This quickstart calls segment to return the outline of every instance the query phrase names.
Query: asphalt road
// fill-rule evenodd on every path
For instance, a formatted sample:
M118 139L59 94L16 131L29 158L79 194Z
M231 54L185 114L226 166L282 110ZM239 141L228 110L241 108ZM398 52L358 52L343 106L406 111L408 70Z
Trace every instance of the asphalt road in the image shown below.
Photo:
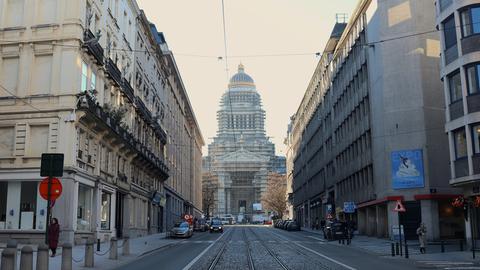
M270 269L309 270L338 270L360 270L383 269L394 270L417 269L426 269L425 265L418 264L412 260L382 256L347 246L332 245L322 239L319 235L306 232L290 232L263 226L229 226L223 234L215 233L195 233L192 238L184 240L179 239L174 245L142 257L138 260L123 266L117 269L174 270L202 270L259 269L266 270Z

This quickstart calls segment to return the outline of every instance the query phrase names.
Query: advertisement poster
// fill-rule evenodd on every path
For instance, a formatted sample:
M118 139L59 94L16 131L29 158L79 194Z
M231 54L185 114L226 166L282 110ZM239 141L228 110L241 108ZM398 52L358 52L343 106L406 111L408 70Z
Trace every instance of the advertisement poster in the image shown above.
M421 149L417 149L415 150L395 151L391 153L392 177L392 181L393 189L400 189L419 188L424 187L424 176L423 157L423 153Z

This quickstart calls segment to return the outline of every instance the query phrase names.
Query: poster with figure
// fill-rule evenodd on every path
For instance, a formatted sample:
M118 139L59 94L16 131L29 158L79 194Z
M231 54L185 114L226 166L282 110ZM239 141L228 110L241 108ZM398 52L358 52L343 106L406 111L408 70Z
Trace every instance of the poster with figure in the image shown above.
M415 150L395 151L391 153L392 177L392 181L393 189L399 189L420 188L424 187L424 176L423 157L423 153L421 149L417 149Z

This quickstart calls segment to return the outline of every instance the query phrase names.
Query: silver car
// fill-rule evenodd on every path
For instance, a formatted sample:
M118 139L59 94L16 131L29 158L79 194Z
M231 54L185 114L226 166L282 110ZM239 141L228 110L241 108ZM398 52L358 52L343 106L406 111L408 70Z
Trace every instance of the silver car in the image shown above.
M193 234L193 230L187 222L177 222L174 226L171 231L171 236L174 237L190 238Z

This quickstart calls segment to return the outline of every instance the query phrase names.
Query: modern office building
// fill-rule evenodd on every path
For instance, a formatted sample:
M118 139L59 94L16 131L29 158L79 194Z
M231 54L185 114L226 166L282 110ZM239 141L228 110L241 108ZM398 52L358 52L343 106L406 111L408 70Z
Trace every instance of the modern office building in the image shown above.
M436 1L436 26L440 29L441 49L441 69L440 76L443 82L446 108L446 120L445 129L448 135L448 143L450 151L450 185L463 189L459 198L468 209L465 230L468 239L471 240L472 234L475 239L479 239L480 210L479 212L480 180L480 97L480 47L480 1L476 0L452 1ZM464 208L459 203L458 208Z
M399 216L408 238L416 238L415 230L422 221L427 225L429 239L462 237L464 232L462 212L452 207L451 201L459 191L449 186L447 137L444 132L444 99L441 93L442 84L435 76L439 76L440 41L437 33L431 31L435 26L435 1L401 0L384 1L376 0L361 0L354 10L348 23L337 22L329 39L302 101L292 121L289 160L293 160L293 202L296 219L309 228L316 220L332 217L356 220L360 233L380 237L392 237L399 220L397 212L392 211L397 201L401 201L408 210ZM344 204L352 202L356 205L355 213L344 213Z

